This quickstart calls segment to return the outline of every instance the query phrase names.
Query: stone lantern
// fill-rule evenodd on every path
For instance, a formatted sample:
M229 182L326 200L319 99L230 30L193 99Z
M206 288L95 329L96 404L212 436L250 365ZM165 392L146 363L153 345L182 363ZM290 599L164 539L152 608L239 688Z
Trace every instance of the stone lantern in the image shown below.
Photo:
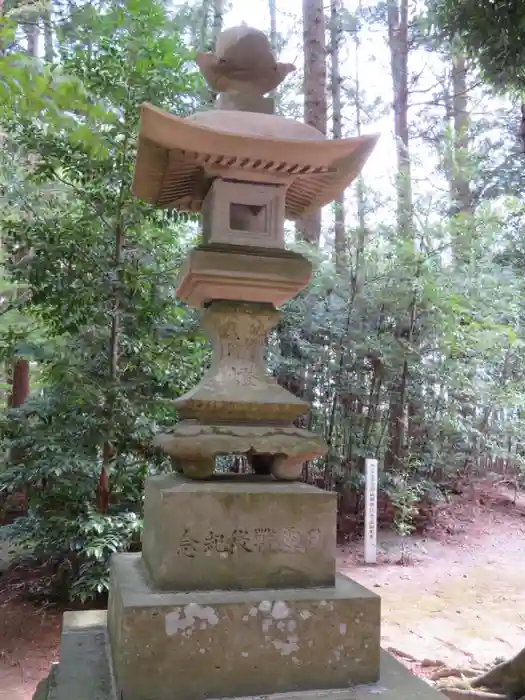
M198 113L187 119L178 118L146 104L142 108L140 137L134 184L134 195L155 205L202 213L202 244L192 250L180 275L177 295L189 305L204 308L202 323L213 343L213 363L198 386L174 402L182 420L168 432L158 436L156 443L173 458L174 469L195 480L212 477L217 455L246 454L255 474L271 474L278 480L297 480L305 461L324 455L326 446L320 437L294 426L293 421L308 410L307 404L279 385L266 371L263 356L265 338L280 316L276 309L306 286L311 279L311 265L305 257L284 248L284 219L298 219L332 201L358 174L377 141L376 135L330 142L315 128L268 113L273 101L261 95L292 67L275 63L264 34L241 27L224 32L218 44L219 56L200 55L198 61L212 88L220 91L217 109ZM237 66L246 66L241 79Z
M202 213L202 243L192 250L181 272L176 294L190 306L203 308L202 323L213 343L213 363L198 385L175 402L181 421L155 441L173 459L174 473L149 478L146 482L142 554L119 554L113 558L107 618L105 613L70 613L65 616L56 700L198 700L228 698L291 700L370 700L378 694L385 700L439 700L439 696L380 650L380 598L336 571L336 495L299 482L303 462L326 453L322 438L293 424L308 405L278 385L266 370L263 354L265 337L279 319L278 307L310 283L312 265L302 256L284 248L284 220L301 218L330 202L356 177L377 141L376 135L330 142L312 127L273 115L273 101L266 97L294 67L276 62L264 34L244 26L227 30L219 37L215 54L199 54L198 64L217 98L217 108L183 120L147 104L143 106L133 194L156 206ZM217 455L246 454L254 475L213 474Z

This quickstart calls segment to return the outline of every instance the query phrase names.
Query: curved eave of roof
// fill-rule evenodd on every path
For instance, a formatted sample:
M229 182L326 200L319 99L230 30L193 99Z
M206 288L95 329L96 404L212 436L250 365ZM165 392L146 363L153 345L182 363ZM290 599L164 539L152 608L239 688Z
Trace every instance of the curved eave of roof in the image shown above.
M377 142L379 135L370 135L336 141L318 140L288 140L259 136L234 134L209 128L191 120L184 120L145 103L142 108L138 150L133 185L133 194L138 198L154 205L199 212L210 182L204 173L204 167L211 165L245 170L247 180L250 172L265 172L281 176L288 186L286 197L286 218L298 219L333 201L358 175Z

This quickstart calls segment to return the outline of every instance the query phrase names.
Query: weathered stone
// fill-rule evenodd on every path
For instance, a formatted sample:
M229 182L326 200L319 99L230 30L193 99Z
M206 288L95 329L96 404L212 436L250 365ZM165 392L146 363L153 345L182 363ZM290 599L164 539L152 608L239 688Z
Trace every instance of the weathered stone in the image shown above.
M144 511L143 557L155 587L165 590L192 590L307 587L333 585L335 580L336 554L336 494L301 483L275 483L269 478L219 477L211 482L198 482L174 475L150 477L146 483Z
M264 358L264 344L268 333L279 321L279 314L271 304L245 304L237 302L215 301L203 313L202 324L213 344L213 359L210 367L198 385L174 402L182 418L196 419L206 423L215 422L244 423L252 420L290 423L307 409L308 405L278 384L275 378L267 373Z
M54 700L56 697L56 688L57 680L58 664L54 663L51 667L51 669L47 677L46 677L39 682L36 689L32 700Z
M263 249L250 246L233 246L216 242L193 249L182 266L178 281L177 296L191 306L201 307L215 299L259 303L269 303L276 307L280 306L298 293L310 282L312 271L311 263L297 253L276 249Z
M174 465L176 471L192 479L202 480L211 478L215 469L215 458L208 456L185 460L184 461L176 460ZM174 458L172 458L172 464Z
M214 53L198 53L196 59L199 67L209 85L213 91L221 93L230 90L248 90L257 94L262 95L275 89L295 67L291 64L278 63L274 56L268 38L262 31L243 25L226 29L218 36Z
M117 700L109 658L106 618L107 614L102 611L65 612L63 620L60 650L60 662L56 671L56 675L50 684L48 700Z
M289 457L295 464L292 471L297 479L301 472L298 465L305 461L321 456L326 452L327 446L322 438L309 431L292 426L250 425L200 425L193 421L181 421L167 432L158 434L154 439L154 444L174 459L174 469L194 479L198 470L194 464L190 464L187 472L185 468L186 460L190 463L198 463L221 455L244 454L250 459L254 456L267 458L266 467L262 473L275 473L276 478L290 479L291 477L286 465L275 464L274 456ZM213 463L209 462L201 468L201 478L207 478L204 472L209 473Z
M105 611L76 612L67 612L64 617L62 648L65 658L61 662L55 690L49 700L128 700L127 696L119 697L113 682L110 666L110 651L106 634L107 616ZM382 650L381 655L379 682L366 685L361 685L343 689L305 691L243 697L234 700L378 700L378 696L383 700L443 700L444 696L426 683L414 676L391 655ZM184 696L175 692L169 700L185 700ZM150 693L147 700L158 700ZM72 625L76 634L69 633ZM225 700L216 696L213 700ZM180 672L183 676L185 672L183 667ZM90 654L84 653L87 647ZM106 679L102 684L99 679Z
M302 468L304 460L280 456L277 456L271 466L271 473L277 480L291 481L299 479L302 473Z
M249 184L216 179L212 184L203 204L202 217L203 241L208 244L216 242L225 244L275 248L284 249L284 205L286 188L282 186Z
M138 149L133 184L133 195L156 206L175 208L179 211L200 211L212 181L219 177L245 182L262 182L286 185L285 216L296 221L331 202L356 178L375 146L379 135L365 135L348 139L329 141L314 127L276 115L218 109L200 112L183 119L145 103L142 107ZM232 84L227 90L235 89Z
M275 100L270 97L264 97L256 93L244 91L236 91L230 90L230 91L219 94L216 100L215 105L217 109L243 111L254 113L255 112L265 114L273 114L275 110Z
M377 682L379 675L379 640L380 598L346 577L338 577L335 587L326 588L234 591L221 590L185 593L159 593L148 585L139 555L117 555L113 561L108 621L116 683L125 700L199 700L205 698L346 687L352 684Z

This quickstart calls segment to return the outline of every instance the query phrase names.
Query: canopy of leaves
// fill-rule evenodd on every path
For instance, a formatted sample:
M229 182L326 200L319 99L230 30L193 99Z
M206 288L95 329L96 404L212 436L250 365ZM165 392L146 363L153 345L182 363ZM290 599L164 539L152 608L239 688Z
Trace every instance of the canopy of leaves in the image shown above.
M181 115L194 107L201 84L188 52L163 4L147 0L86 4L57 27L60 68L6 55L3 65L6 96L0 115L3 140L0 168L3 202L0 224L11 279L28 291L24 297L15 297L27 323L4 323L0 330L3 361L23 356L37 363L40 390L34 391L22 407L2 413L0 432L5 463L0 473L0 490L28 494L29 513L16 521L16 533L33 551L69 561L72 595L88 598L107 589L107 562L112 552L134 545L140 532L143 477L167 464L162 455L151 452L150 441L158 422L176 420L168 400L191 386L199 376L206 349L195 330L193 316L174 299L178 266L191 239L191 228L131 197L131 188L141 104L147 100ZM105 481L111 471L110 489Z
M437 22L450 38L459 37L465 50L477 61L486 79L503 91L513 88L521 92L525 91L525 44L523 40L525 29L525 16L522 2L518 0L434 0L431 4L436 14Z

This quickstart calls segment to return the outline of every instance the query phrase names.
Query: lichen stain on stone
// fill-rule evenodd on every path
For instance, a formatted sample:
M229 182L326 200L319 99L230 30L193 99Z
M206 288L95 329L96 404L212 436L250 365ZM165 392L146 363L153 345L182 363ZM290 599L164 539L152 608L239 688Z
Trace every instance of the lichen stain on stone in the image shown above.
M268 632L273 622L273 620L269 618L262 620L262 629L264 633Z
M299 651L299 647L297 643L298 638L294 636L290 636L286 642L279 640L272 640L272 644L276 650L280 651L282 656L287 656L291 654L296 651Z
M214 609L208 606L201 606L195 603L188 603L183 610L179 609L165 615L165 631L168 636L172 636L178 633L183 633L185 637L191 635L196 620L202 621L199 628L204 629L209 625L217 625L219 621L219 617Z
M271 611L271 615L274 619L279 620L283 620L290 616L290 611L288 607L284 601L276 601L273 605L273 607Z

